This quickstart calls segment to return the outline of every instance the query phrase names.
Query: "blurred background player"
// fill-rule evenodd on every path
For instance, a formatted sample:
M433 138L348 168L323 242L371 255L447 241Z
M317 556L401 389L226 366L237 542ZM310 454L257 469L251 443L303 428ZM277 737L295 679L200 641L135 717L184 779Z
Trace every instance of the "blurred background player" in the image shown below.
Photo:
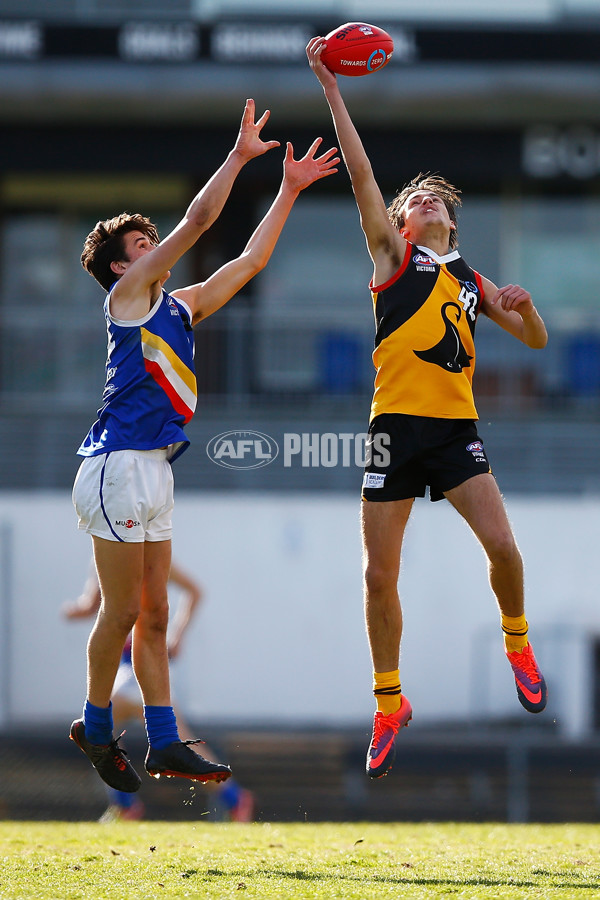
M183 427L192 418L196 403L193 326L222 307L267 264L287 218L300 192L317 180L337 171L334 148L316 158L321 139L315 140L303 158L295 161L291 144L287 144L280 190L241 254L204 281L169 293L163 289L172 267L219 216L240 170L247 162L279 145L277 141L264 142L259 135L269 116L268 111L255 123L253 100L247 100L236 144L223 164L194 199L179 223L161 242L155 226L145 216L125 214L98 223L85 242L80 262L107 292L104 307L108 339L105 388L99 416L77 452L83 457L72 492L80 528L91 535L102 600L87 648L87 694L82 718L72 722L70 736L111 788L134 793L142 781L113 735L111 696L123 646L132 631L132 664L143 697L148 749L144 767L151 776L178 776L202 782L226 780L231 774L229 767L207 760L180 739L171 700L167 646L168 606L167 585L171 562L173 490L172 462L189 446Z
M376 372L361 509L364 556L365 616L373 666L374 692L377 704L366 767L369 777L383 777L393 764L395 738L400 727L407 725L412 715L410 701L400 692L399 655L403 616L397 590L403 534L416 496L424 496L428 486L431 500L448 499L470 526L488 557L490 583L499 606L507 656L513 671L519 700L528 711L537 713L546 707L546 686L530 646L524 610L523 566L501 496L476 429L472 382L475 359L474 328L480 311L530 348L543 348L548 341L545 327L528 292L516 284L499 288L470 268L457 252L456 208L460 203L459 191L439 176L418 176L399 193L387 210L362 143L341 96L337 78L320 61L325 39L315 36L306 47L309 63L323 88L352 185L373 267L371 288L377 329L373 356Z
M172 560L168 585L177 588L178 598L175 613L170 622L167 644L170 662L178 659L184 636L203 597L203 592L197 581ZM111 698L114 727L120 732L129 721L144 722L142 701L139 686L136 681L131 658L131 635L129 635L124 647ZM254 809L254 797L251 791L241 787L233 777L213 787L219 804L233 821L247 822L252 820ZM109 806L99 821L108 822L119 819L133 820L143 818L145 806L136 793L124 792L107 786ZM101 597L97 576L92 561L89 574L82 592L75 602L64 604L62 611L67 619L74 620L90 617L98 613ZM179 707L174 703L174 710L181 740L193 740L193 735ZM216 753L204 742L203 754L214 763L219 761Z

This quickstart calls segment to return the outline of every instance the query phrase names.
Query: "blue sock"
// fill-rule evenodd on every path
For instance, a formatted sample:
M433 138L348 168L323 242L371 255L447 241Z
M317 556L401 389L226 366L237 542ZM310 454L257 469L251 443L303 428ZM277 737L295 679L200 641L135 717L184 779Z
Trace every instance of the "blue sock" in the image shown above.
M233 809L239 801L241 789L239 785L231 778L219 789L219 798L228 809Z
M122 809L128 809L135 804L137 798L135 793L129 793L117 790L112 788L108 788L108 793L111 805L117 806Z
M106 745L110 743L113 737L112 703L111 702L107 708L95 706L86 700L83 711L83 717L86 739L94 744Z
M180 741L174 711L171 706L166 707L160 706L144 706L144 716L148 741L151 746L157 749L161 749L175 741Z

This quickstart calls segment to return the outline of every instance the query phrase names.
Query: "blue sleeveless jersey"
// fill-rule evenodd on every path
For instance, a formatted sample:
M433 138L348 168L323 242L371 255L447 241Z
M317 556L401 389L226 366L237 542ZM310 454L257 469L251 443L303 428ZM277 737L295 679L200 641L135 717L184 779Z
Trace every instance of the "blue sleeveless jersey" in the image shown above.
M98 417L79 449L77 454L86 457L124 449L150 450L175 445L171 462L190 445L182 428L192 417L196 406L197 390L194 366L194 342L190 310L185 304L172 297L163 288L162 295L143 319L127 322L112 319L109 313L109 294L103 303L108 335L108 348L105 385Z

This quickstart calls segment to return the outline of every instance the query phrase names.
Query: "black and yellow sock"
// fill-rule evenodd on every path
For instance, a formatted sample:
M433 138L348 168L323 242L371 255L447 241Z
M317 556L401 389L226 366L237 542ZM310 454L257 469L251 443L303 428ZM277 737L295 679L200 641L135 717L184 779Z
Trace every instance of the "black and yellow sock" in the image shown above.
M504 635L505 648L508 653L516 652L521 652L528 643L528 624L524 614L516 617L511 617L501 614L501 624Z
M399 669L393 671L380 673L374 672L373 677L373 691L377 704L377 710L387 715L397 712L401 705L401 686L399 674Z

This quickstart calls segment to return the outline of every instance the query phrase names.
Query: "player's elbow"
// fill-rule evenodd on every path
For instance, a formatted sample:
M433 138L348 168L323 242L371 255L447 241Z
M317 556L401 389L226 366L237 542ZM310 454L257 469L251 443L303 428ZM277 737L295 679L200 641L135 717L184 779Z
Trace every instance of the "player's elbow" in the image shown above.
M256 248L252 248L244 253L242 257L248 280L252 278L265 268L270 257L270 253L260 250Z
M373 171L369 161L368 160L352 161L345 160L347 168L354 191L359 191L363 185L370 184L373 180Z
M194 230L200 234L207 230L212 224L216 217L208 204L198 204L191 207L188 211L187 220Z
M524 335L523 339L525 344L532 349L542 349L546 347L548 342L548 335L544 326L540 329L538 329L532 333Z
M195 230L198 234L202 234L209 228L212 223L209 214L208 210L203 210L193 217L193 226Z

